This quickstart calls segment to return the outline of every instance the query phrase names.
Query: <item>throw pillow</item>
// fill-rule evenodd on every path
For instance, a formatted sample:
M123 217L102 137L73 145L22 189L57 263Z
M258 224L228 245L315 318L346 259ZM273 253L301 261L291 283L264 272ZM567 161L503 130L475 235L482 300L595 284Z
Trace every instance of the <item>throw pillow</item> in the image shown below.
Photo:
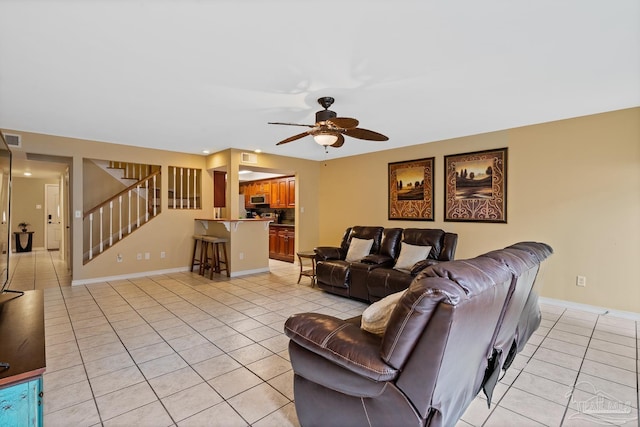
M372 304L362 313L361 322L361 328L366 331L370 332L377 335L383 335L384 333L391 314L397 303L404 293L406 291L401 291L389 295L382 299Z
M373 244L373 239L368 239L368 240L356 238L352 238L350 244L345 260L349 262L356 261L360 260L369 254L370 251Z
M423 246L413 245L402 242L401 247L400 254L393 268L400 271L409 272L414 264L427 258L431 250L431 246Z

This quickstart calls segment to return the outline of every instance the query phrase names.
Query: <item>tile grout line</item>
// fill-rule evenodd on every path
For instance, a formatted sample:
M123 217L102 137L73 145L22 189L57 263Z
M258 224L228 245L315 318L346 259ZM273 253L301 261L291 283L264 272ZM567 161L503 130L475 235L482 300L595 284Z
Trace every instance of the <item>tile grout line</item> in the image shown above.
M167 344L187 365L189 367L202 379L203 383L209 385L216 394L220 396L222 400L226 403L228 399L225 398L220 395L199 372L194 369L193 368L190 363L186 361L182 355L174 348L171 345L155 328L155 327L140 314L136 308L132 306L120 292L109 283L107 283L120 297L124 299L131 308L143 319L145 323L157 333L162 338L163 342ZM141 291L151 298L158 304L168 311L173 315L179 318L181 318L168 308L162 303L156 300L154 296L138 285L137 283L129 281L129 285L130 284L136 287ZM171 414L165 406L161 398L157 394L155 390L149 382L150 379L148 378L141 372L149 386L153 391L157 398L160 402L165 410L169 415L174 423L176 422ZM176 296L192 306L205 313L205 311L194 305L190 301L186 300L173 292L157 281L152 278L150 280L154 282L155 284L172 293ZM253 373L265 383L271 387L271 386L267 381L263 379L254 372L247 368L246 366L224 350L220 349L222 353L232 358L237 362L243 367ZM129 350L124 343L121 342L136 365L137 368L140 369L138 364L135 360L131 355ZM215 344L205 337L198 331L192 328L191 328L195 333L201 336L209 342L215 346ZM206 408L198 412L190 415L185 419L189 418L211 408L211 407ZM248 422L241 414L237 413L236 409L231 405L229 405L244 421L248 423ZM289 403L292 402L290 399L285 396L282 396L286 398ZM184 391L184 389L175 393L172 393L172 395ZM114 329L114 333L120 338L117 332ZM257 387L258 385L248 388L251 389ZM281 394L277 389L273 389L278 393ZM270 352L279 357L281 357L271 351ZM208 313L207 314L215 318L216 317ZM283 407L279 407L274 412L282 408ZM223 322L222 323L228 326L229 325ZM91 293L90 289L86 289L90 292ZM99 304L96 300L96 304L100 305ZM242 335L239 331L235 331L237 332ZM107 321L110 322L107 317ZM171 396L165 396L165 398ZM266 416L271 415L267 414ZM134 410L139 408L135 408ZM94 299L95 302L95 296Z

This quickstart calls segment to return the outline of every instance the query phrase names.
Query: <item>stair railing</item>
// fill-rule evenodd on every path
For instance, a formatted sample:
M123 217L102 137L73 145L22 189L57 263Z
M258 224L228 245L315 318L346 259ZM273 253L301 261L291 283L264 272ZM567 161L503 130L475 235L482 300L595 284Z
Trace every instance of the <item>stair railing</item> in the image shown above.
M86 212L83 219L84 223L85 263L91 260L155 217L160 213L160 172L159 170L140 180Z

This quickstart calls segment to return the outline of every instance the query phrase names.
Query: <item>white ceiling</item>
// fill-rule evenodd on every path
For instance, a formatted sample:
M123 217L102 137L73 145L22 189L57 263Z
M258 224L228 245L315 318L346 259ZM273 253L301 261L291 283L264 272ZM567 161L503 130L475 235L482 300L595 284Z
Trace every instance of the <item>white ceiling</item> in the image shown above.
M284 0L154 0L123 1L115 0L0 0L0 128L13 129L191 153L214 152L231 147L309 159L323 160L625 108L640 106L640 3L636 0L462 0L454 1L398 0L326 0L320 1ZM343 147L326 152L309 137L277 147L277 141L301 132L305 128L268 125L269 120L313 124L319 96L332 96L337 99L332 108L340 116L360 119L360 126L390 136L388 142L371 142L348 138Z

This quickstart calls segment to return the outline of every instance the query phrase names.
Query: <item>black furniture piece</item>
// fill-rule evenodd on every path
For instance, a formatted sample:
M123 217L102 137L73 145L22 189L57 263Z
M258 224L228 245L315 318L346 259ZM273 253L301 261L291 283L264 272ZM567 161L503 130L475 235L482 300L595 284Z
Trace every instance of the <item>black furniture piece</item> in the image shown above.
M425 268L436 263L454 259L458 236L454 233L449 233L439 229L364 227L356 226L346 230L339 247L316 247L317 266L316 270L318 287L326 291L340 295L369 302L376 301L390 294L406 289L417 274ZM416 246L431 246L431 250L425 258L414 264L410 270L396 270L394 267L401 253L402 242ZM359 260L349 262L345 259L352 238L369 239L373 238L374 242L369 255Z
M285 333L290 338L289 352L294 374L294 389L296 410L301 426L454 426L481 389L489 390L500 372L508 368L509 355L520 350L540 323L540 312L537 301L537 290L541 282L540 265L553 251L544 243L525 242L471 259L438 263L423 270L411 283L392 310L385 330L380 336L367 332L355 322L317 313L302 313L291 316L285 323Z
M33 231L26 232L14 232L15 238L15 248L16 252L31 252L32 250Z

